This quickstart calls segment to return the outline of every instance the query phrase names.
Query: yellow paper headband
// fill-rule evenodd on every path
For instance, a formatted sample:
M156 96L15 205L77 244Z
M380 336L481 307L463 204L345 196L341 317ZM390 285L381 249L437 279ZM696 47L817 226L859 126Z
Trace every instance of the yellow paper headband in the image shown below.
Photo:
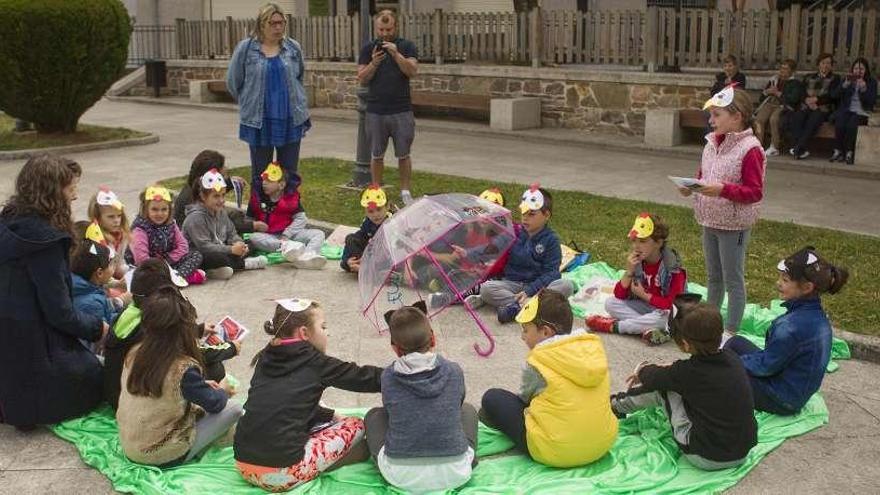
M170 191L166 188L159 186L151 186L146 189L144 197L146 201L165 201L170 203L172 200Z
M537 293L524 305L514 319L517 323L524 324L532 322L537 318L539 305L539 297Z
M496 204L503 207L504 205L504 198L502 192L497 188L491 188L483 191L479 196L481 198Z
M377 185L374 184L363 191L360 203L362 207L366 208L370 207L374 208L386 206L387 202L387 197L383 189Z
M637 238L640 239L644 239L650 237L654 231L654 222L648 213L643 213L636 217L636 218L632 228L628 234L629 239L633 240Z
M109 249L111 259L115 257L116 253L114 248L108 244L101 228L97 221L93 221L87 228L85 232L84 238L92 241L97 244L103 245Z
M283 171L280 165L276 162L271 162L261 174L261 178L265 181L278 182L282 180L283 176Z

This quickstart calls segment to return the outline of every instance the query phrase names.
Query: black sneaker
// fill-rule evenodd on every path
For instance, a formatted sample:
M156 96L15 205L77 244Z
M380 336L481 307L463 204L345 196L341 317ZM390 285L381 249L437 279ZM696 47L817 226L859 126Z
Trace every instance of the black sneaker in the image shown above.
M509 323L514 321L517 315L521 309L520 305L516 303L513 303L506 306L500 307L496 310L497 318L500 324L504 324Z

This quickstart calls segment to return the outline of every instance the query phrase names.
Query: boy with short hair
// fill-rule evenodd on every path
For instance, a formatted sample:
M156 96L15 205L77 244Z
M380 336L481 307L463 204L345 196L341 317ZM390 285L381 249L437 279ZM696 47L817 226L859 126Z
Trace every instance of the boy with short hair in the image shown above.
M464 402L465 388L463 372L459 365L446 359L434 352L435 337L427 317L424 301L414 305L387 312L385 317L390 329L391 345L398 358L383 371L381 379L383 407L371 409L365 417L366 438L369 449L386 481L398 488L413 493L420 493L450 490L467 483L476 464L477 434L477 414L474 407Z
M174 286L168 265L162 259L150 258L139 265L134 271L131 282L132 301L119 317L107 335L104 346L104 398L116 410L120 393L120 381L124 362L129 349L142 340L141 325L141 305L149 296L162 287ZM221 362L239 354L240 346L238 342L223 342L211 345L200 341L199 346L202 351L206 368L204 374L205 378L219 383L225 376L225 369ZM213 331L213 325L200 324L194 331L197 337Z
M387 206L387 197L383 189L374 183L362 192L360 204L365 208L365 217L359 230L346 236L340 266L347 272L357 273L360 268L361 257L367 246L381 225L390 215Z
M618 418L647 407L661 406L666 411L673 431L673 437L687 460L699 469L714 470L739 466L745 461L750 450L757 442L757 425L753 412L753 397L748 377L738 356L730 350L719 350L723 331L721 312L714 305L699 303L700 295L686 294L676 299L669 325L672 336L681 350L692 355L689 359L676 361L670 365L641 364L627 380L628 390L611 396L611 407Z
M523 375L520 395L501 389L490 389L483 396L480 417L483 422L497 428L511 438L517 448L536 461L552 467L571 467L584 465L599 459L609 451L616 439L618 427L617 421L604 394L610 392L610 380L606 355L599 336L585 333L582 329L572 330L573 316L566 295L544 288L529 300L516 317L516 321L522 325L522 339L530 349Z
M569 281L561 278L560 265L562 258L560 242L556 233L547 225L552 215L552 207L553 203L551 194L536 183L524 192L520 206L522 228L510 250L501 279L487 281L481 285L480 294L466 297L466 301L473 309L487 303L496 308L497 318L500 323L512 322L524 303L542 289L547 288L557 291L567 297L573 292L573 284Z
M87 239L82 239L71 260L71 268L73 287L73 304L78 311L88 314L97 316L110 325L114 323L124 305L122 298L108 298L104 286L112 279L113 269L110 265L112 258L110 248Z

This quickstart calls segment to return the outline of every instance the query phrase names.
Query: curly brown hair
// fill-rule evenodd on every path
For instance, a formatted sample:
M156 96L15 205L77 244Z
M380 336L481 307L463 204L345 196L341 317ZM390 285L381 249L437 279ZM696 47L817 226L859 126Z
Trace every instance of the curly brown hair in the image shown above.
M65 195L64 191L77 177L73 169L67 165L69 161L59 156L51 154L45 154L30 158L19 173L16 179L14 195L9 198L3 209L3 216L11 216L34 215L46 220L50 225L62 232L72 234L73 230L70 202Z

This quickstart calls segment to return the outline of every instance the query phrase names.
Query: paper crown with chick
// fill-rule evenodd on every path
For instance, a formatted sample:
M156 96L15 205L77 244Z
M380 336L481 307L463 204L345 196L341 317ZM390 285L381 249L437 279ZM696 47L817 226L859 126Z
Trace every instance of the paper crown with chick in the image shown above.
M707 110L712 107L725 108L732 104L734 100L736 83L729 85L714 95L706 101L703 107L703 110Z
M281 181L283 177L283 170L278 162L271 162L260 175L263 181L277 182Z
M114 258L116 254L114 248L108 243L98 222L94 221L85 229L84 238L106 247L110 250L110 259Z
M159 186L150 186L145 190L144 198L148 201L165 201L170 203L172 200L171 193L167 188Z
M385 192L378 184L372 184L362 192L360 204L365 208L381 208L387 204L387 197Z
M521 198L521 202L519 206L521 214L525 214L530 211L539 210L544 207L544 196L540 189L540 183L533 183L523 194Z
M505 206L505 202L504 197L502 193L498 187L494 187L484 190L479 196L479 197L488 201L496 204L503 207Z
M105 186L101 186L96 195L96 203L101 206L107 206L115 208L119 210L123 210L124 206L115 193Z
M220 193L227 185L223 176L215 167L203 175L200 181L202 188L208 190L212 189Z
M642 213L637 216L633 225L628 234L628 238L631 240L648 238L654 233L654 223L649 213Z

